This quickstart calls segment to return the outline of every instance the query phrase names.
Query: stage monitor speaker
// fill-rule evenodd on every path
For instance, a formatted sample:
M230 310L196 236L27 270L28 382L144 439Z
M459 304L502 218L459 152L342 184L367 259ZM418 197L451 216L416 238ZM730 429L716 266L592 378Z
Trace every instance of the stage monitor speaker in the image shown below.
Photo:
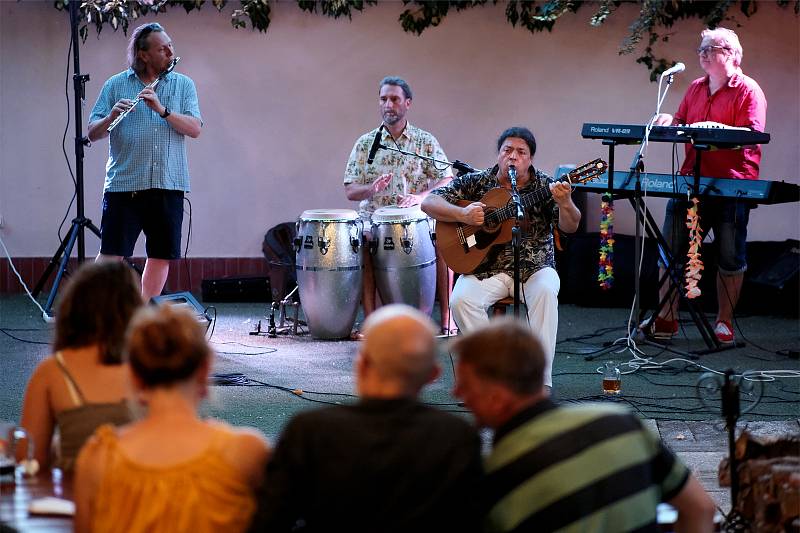
M748 269L746 273L737 312L755 314L796 316L800 315L800 304L797 297L800 284L800 242L792 239L784 241L747 242L747 261Z
M750 277L750 282L782 290L792 278L796 277L800 271L800 248L797 241L787 241L783 243L778 243L768 252L771 258L762 268L754 272Z
M185 308L194 314L199 323L207 330L211 323L211 319L209 315L198 301L194 297L190 292L181 292L179 293L169 294L153 297L150 302L156 305L174 305Z

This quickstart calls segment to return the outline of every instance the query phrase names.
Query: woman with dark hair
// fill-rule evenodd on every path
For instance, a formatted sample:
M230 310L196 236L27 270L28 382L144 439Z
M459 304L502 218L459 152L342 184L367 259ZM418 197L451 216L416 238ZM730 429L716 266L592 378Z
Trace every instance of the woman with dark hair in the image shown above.
M76 505L75 531L107 532L240 532L248 527L256 506L255 497L269 452L266 439L252 428L234 428L218 421L201 419L196 410L207 392L207 382L212 355L201 327L189 311L172 306L142 309L132 320L127 336L126 355L135 395L148 412L141 420L120 428L101 426L83 449L77 462L74 490Z
M26 388L21 421L34 445L35 458L43 469L54 465L70 471L81 446L97 427L105 423L122 424L130 422L131 416L126 400L127 371L122 362L122 348L125 330L136 309L142 305L139 284L133 271L125 264L118 262L101 262L83 265L72 278L61 296L56 315L54 355L41 362L35 370ZM57 428L59 435L56 457L51 457L51 443Z

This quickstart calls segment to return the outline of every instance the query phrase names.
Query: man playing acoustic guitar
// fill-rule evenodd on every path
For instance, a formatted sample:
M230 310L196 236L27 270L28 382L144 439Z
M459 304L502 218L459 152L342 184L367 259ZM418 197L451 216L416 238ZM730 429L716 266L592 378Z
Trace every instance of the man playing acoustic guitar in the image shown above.
M549 188L551 194L543 194L543 200L536 202L523 202L525 208L520 251L520 282L523 287L522 301L527 308L530 327L539 334L545 344L546 362L543 384L552 388L552 370L558 322L557 299L560 283L555 267L553 235L554 223L567 234L577 230L581 215L571 197L571 185L566 182L557 182L531 165L536 149L536 140L528 128L514 127L503 131L497 142L497 166L456 178L448 185L434 190L422 203L422 210L437 221L479 227L490 224L494 207L501 208L506 205L507 194L498 195L503 199L499 205L491 206L489 198L499 196L488 192L499 187L510 192L509 166L517 171L517 186L521 197L538 189ZM514 262L512 245L501 237L498 244L484 247L487 253L474 270L458 278L450 300L451 310L457 325L463 333L472 331L488 322L487 309L497 301L513 295L513 280ZM454 271L464 271L449 264ZM437 226L437 233L441 233L442 225Z

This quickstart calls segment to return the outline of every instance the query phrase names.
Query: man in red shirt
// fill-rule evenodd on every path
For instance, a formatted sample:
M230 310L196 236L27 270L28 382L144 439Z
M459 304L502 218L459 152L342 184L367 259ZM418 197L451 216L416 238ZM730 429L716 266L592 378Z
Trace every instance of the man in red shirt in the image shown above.
M764 132L767 104L763 91L756 81L741 72L742 48L736 33L724 28L702 31L698 52L701 68L707 74L691 83L675 115L661 114L656 119L655 125L686 124L743 127ZM717 339L724 344L734 343L732 319L746 269L746 241L749 206L734 199L703 199L700 204L701 226L704 232L713 227L715 240L719 245L719 256L717 286L718 313L714 328ZM758 179L761 148L756 145L737 150L706 151L701 155L701 176L743 179ZM684 256L688 245L688 231L684 222L687 205L686 200L670 200L662 232L676 257ZM669 338L678 331L678 298L673 294L672 300L654 317L645 322L642 327L647 335L660 339ZM696 154L694 147L686 143L686 156L680 171L683 175L692 175ZM668 289L666 284L661 287L662 297Z

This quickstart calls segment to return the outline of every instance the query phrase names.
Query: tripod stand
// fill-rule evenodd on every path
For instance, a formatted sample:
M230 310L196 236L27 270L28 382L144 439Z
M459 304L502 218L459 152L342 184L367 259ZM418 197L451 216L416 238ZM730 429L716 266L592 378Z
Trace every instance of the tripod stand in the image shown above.
M88 75L80 74L79 39L78 35L79 9L77 1L69 1L69 7L71 34L71 43L73 58L73 75L75 138L74 142L75 158L75 176L76 216L72 221L70 230L61 241L60 245L34 288L33 294L36 298L57 266L57 271L44 310L44 320L52 318L52 307L60 284L64 275L74 246L77 242L77 258L79 263L85 262L85 244L84 229L89 228L99 239L100 231L84 213L84 187L83 172L84 146L89 145L89 139L83 136L82 127L82 109L81 104L85 99L85 83L90 80Z

